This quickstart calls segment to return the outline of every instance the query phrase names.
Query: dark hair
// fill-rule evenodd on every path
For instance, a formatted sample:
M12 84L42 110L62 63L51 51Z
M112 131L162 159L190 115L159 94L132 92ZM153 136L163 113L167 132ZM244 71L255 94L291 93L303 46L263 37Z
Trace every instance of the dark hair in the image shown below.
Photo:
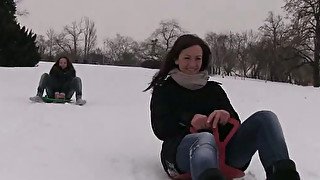
M67 70L74 69L73 65L72 64L72 63L69 58L65 56L62 56L58 58L56 62L55 62L53 66L59 67L59 63L60 59L64 58L65 59L67 60L67 67L66 68Z
M165 60L162 64L160 69L154 76L150 84L144 91L147 91L152 88L157 84L162 82L167 76L170 71L175 68L178 67L175 63L175 62L178 58L181 52L185 49L195 45L199 45L201 48L203 52L202 59L202 65L200 69L200 71L202 71L208 68L209 63L211 55L211 52L209 47L202 39L195 35L191 34L184 34L186 35L181 35L175 42L173 46L170 51L166 54Z

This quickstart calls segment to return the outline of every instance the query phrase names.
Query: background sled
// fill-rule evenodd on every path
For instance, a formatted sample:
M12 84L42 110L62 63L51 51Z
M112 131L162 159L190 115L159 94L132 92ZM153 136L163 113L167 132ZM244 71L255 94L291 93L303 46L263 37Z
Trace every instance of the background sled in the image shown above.
M50 98L46 96L45 96L43 97L42 98L43 102L48 103L62 103L62 104L66 103L70 103L73 101L70 99L60 99Z

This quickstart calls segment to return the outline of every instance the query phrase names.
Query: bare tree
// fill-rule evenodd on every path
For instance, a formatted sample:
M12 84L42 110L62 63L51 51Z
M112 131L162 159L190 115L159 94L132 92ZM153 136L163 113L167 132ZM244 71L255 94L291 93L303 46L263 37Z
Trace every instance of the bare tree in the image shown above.
M284 0L286 4L285 3L284 9L287 11L288 15L291 19L293 26L292 26L300 42L300 46L297 49L297 53L302 57L312 66L313 70L313 81L314 87L320 87L320 75L319 77L320 71L319 63L320 57L320 0Z
M164 48L166 52L172 47L175 40L182 34L186 32L182 29L177 21L173 19L169 20L164 20L160 22L160 27L159 27L154 31L149 39L157 39L158 43Z
M269 43L263 39L260 39L257 43L251 46L249 46L250 57L252 60L251 59L252 68L250 71L250 77L252 78L265 79L266 81L267 77L267 67L268 59L270 59L272 55L270 53L268 50Z
M53 58L53 51L55 44L55 32L51 27L46 33L47 39L49 40L47 40L48 56L49 60L52 60Z
M205 40L209 46L211 50L212 56L212 60L209 66L210 66L209 72L211 73L209 74L221 74L222 64L222 57L223 59L221 52L219 51L218 44L219 46L218 39L219 35L213 32L210 32L205 35Z
M39 53L41 54L42 60L49 61L54 61L54 57L58 55L65 54L70 54L71 50L71 46L68 45L68 42L66 38L65 40L65 34L61 33L60 34L56 34L54 30L51 28L46 32L46 36L40 35L37 36L37 44L39 47Z
M226 53L223 60L222 65L225 74L229 76L230 76L232 72L236 73L235 69L237 64L236 57L237 59L237 52L236 50L237 46L235 38L235 36L231 31L230 33L223 38L222 38L224 46L223 48L226 50Z
M63 51L63 54L71 54L73 52L73 48L71 42L70 44L70 40L67 37L66 33L64 32L63 32L59 34L55 34L54 40L56 45Z
M240 71L243 77L248 77L249 75L248 73L251 71L255 64L255 60L254 59L251 55L251 51L250 51L255 44L256 44L258 40L258 36L251 30L252 31L247 31L240 34L241 33L236 33L235 38L236 44L236 51L239 71Z
M235 70L236 62L236 53L235 48L236 50L235 38L234 34L230 32L230 34L218 34L211 32L207 33L205 39L209 46L210 46L212 53L212 59L213 59L211 67L214 67L214 74L222 74L231 75L231 72Z
M84 26L83 30L84 40L84 59L87 60L88 56L88 54L92 51L95 46L97 41L97 37L96 32L95 23L87 17L85 17L84 20Z
M83 32L83 28L82 26L83 20L80 20L80 22L75 22L77 21L72 22L71 25L68 25L64 27L64 33L66 38L70 38L69 39L72 44L72 49L71 54L76 63L77 62L78 62L79 55L80 55L78 51L81 35Z
M288 33L282 17L278 15L276 17L273 12L269 12L269 15L265 21L264 25L259 28L264 37L263 39L269 43L269 54L272 55L268 60L268 62L267 67L269 71L268 75L269 77L268 79L272 81L283 81L287 78L285 77L284 76L284 68L281 64L280 53L279 48L280 50L281 46L285 41L286 33Z
M115 38L111 39L109 38L105 39L105 45L106 55L109 60L111 64L117 64L121 63L123 65L122 63L127 63L131 65L133 65L137 59L135 58L136 52L138 45L139 44L130 37L124 36L119 35L121 34L117 34Z
M165 49L160 44L158 40L159 39L151 39L149 38L139 44L139 54L138 52L139 59L141 59L143 61L162 61L166 53Z
M44 59L44 57L46 53L47 47L45 37L43 35L39 35L36 37L36 41L38 48L39 46L38 52L39 52L42 59Z

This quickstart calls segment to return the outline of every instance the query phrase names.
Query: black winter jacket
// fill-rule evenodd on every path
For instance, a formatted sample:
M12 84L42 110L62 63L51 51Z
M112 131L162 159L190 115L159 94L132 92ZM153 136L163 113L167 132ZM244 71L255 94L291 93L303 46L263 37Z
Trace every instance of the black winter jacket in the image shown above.
M168 171L175 171L180 172L176 166L176 150L184 136L190 133L189 129L191 125L191 121L194 115L197 114L209 115L215 110L225 110L229 112L230 116L240 121L238 116L231 104L225 92L220 85L220 83L212 81L208 81L206 85L200 89L196 90L190 90L183 87L178 84L169 76L163 83L156 85L153 89L150 107L151 111L151 122L153 131L157 138L163 141L161 153L161 160L165 170L169 175ZM221 139L225 138L232 127L225 125L227 126L219 126L219 132Z
M51 69L49 73L49 74L53 81L53 87L55 92L62 92L66 93L68 92L70 88L70 84L73 78L76 77L76 73L74 68L69 68L63 69L58 66L54 65Z

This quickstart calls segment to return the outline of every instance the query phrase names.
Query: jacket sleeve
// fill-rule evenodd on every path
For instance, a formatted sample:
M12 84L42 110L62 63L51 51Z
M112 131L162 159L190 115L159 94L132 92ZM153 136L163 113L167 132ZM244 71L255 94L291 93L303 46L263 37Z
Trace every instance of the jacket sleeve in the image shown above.
M218 99L219 97L218 103L219 101L219 106L220 108L229 112L231 117L239 121L240 123L240 119L237 113L234 109L230 102L230 101L226 93L219 84L218 88L219 86L218 91L219 91L218 95L219 93Z
M219 84L218 92L219 90L219 97L218 95L219 101L218 99L219 104L219 108L227 111L230 113L230 117L235 119L239 121L241 124L240 119L237 113L232 106L228 97L226 93ZM229 133L232 128L232 125L228 124L224 125L219 125L221 124L218 125L219 127L220 141L224 140Z
M161 140L165 140L172 137L183 134L189 134L190 123L192 118L194 114L186 112L179 110L179 107L172 107L170 102L170 98L162 88L163 87L154 87L153 91L150 105L151 115L151 123L153 131L157 137L157 138Z
M53 77L57 79L59 79L61 75L59 74L61 74L61 70L59 70L59 68L55 66L53 66L50 71L49 73L51 77Z
M76 75L75 70L73 69L71 69L63 73L62 77L63 75L63 79L64 78L68 80L72 80Z

